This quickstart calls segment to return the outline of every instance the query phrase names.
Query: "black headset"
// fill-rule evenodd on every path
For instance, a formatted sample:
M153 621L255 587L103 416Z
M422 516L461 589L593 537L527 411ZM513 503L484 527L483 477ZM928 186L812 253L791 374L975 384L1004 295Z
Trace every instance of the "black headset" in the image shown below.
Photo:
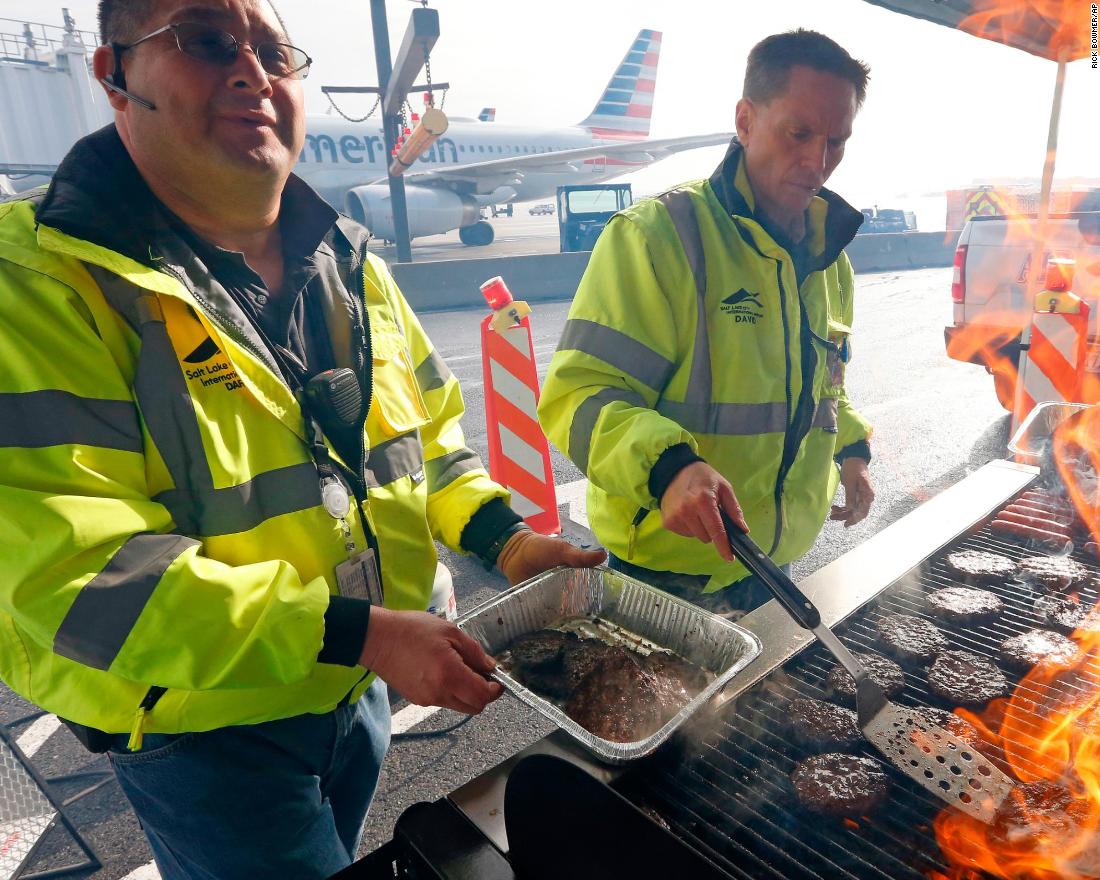
M126 90L125 77L121 61L121 52L119 44L111 43L114 60L114 71L100 79L100 82L110 90L122 95L128 99L145 108L152 111L157 109L154 103L133 94Z

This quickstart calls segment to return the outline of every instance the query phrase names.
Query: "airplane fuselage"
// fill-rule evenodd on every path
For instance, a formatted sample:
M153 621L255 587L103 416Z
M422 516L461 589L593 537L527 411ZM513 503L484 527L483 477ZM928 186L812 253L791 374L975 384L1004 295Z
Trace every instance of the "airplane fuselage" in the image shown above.
M343 210L346 191L353 187L385 179L389 163L381 126L378 122L352 123L328 117L310 117L307 121L306 143L294 170L334 206ZM409 173L527 156L622 142L596 136L582 127L551 129L510 126L494 123L453 121L444 135L416 161ZM482 182L475 193L472 187L469 194L486 204L507 201L524 201L554 197L558 185L599 182L642 167L647 163L598 158L565 162L561 165L524 171L522 176L503 168L498 178ZM493 194L508 195L508 188L516 193L509 198L493 198Z

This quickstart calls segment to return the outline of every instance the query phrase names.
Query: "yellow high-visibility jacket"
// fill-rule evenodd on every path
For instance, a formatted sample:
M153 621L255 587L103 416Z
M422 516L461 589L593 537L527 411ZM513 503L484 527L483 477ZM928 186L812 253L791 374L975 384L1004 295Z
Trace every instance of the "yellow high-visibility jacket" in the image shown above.
M154 250L143 260L50 225L89 208L64 174L65 165L53 182L51 210L35 214L43 195L0 203L0 678L20 696L73 722L104 731L194 732L333 709L344 697L358 698L374 677L359 665L319 662L336 565L347 558L341 525L322 508L318 471L310 454L300 406L252 328L186 248ZM378 545L386 608L425 609L437 563L433 537L458 550L463 528L485 503L508 493L490 479L461 435L463 404L456 380L439 357L381 260L366 252L366 230L341 217L334 235L336 258L347 264L346 285L332 284L325 307L337 362L366 375L364 326L369 326L373 394L365 427L367 500L362 507ZM357 551L368 542L355 502L347 519Z
M748 573L740 563L725 563L713 548L665 530L648 482L654 465L667 449L685 443L731 481L756 542L779 563L791 562L809 550L827 516L839 480L834 454L870 436L870 426L849 403L842 382L853 318L853 272L842 248L851 240L863 216L825 190L810 204L809 271L799 286L794 261L753 216L751 193L736 140L713 178L688 184L619 213L601 234L579 288L542 391L538 415L547 434L588 477L588 516L595 534L611 553L647 569L709 576L708 592L729 585Z

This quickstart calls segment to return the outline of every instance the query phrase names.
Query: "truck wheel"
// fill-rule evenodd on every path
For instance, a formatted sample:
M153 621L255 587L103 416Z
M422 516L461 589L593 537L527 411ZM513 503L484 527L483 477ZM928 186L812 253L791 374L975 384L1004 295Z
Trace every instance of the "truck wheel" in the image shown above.
M993 371L994 384L997 397L1002 407L1009 412L1014 411L1015 401L1015 391L1016 373L1002 370Z
M487 246L493 242L495 235L493 228L488 222L481 221L469 226L461 227L459 230L460 241L467 246Z

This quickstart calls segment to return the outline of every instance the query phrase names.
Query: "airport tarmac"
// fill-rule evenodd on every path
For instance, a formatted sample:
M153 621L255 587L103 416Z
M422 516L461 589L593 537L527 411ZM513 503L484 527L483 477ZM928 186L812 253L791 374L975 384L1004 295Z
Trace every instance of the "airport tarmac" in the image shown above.
M415 239L412 244L413 262L461 259L477 259L532 254L559 253L559 243L557 215L531 215L527 212L531 205L515 205L513 216L488 217L487 221L494 227L496 238L491 245L480 247L466 246L460 241L457 229L445 234ZM390 264L397 259L396 247L374 240L369 247Z

